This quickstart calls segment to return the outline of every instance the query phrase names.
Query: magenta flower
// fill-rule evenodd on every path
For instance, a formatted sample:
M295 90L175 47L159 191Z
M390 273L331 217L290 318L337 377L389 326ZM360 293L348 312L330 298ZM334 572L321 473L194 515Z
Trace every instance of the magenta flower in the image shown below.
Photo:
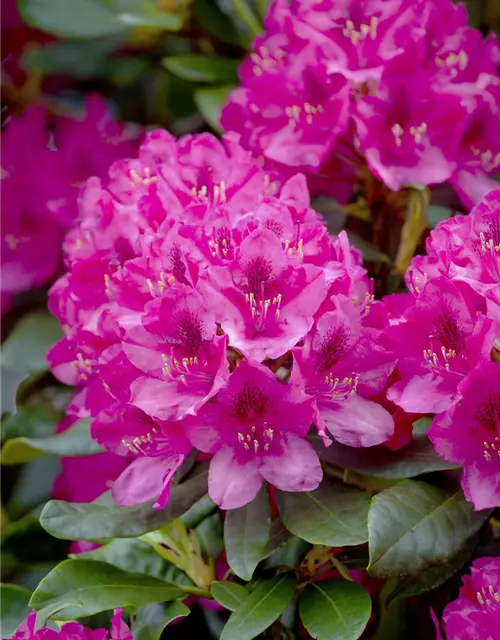
M460 384L458 388L459 395L456 401L447 412L435 418L428 432L429 437L438 453L447 460L465 466L462 478L462 487L466 497L478 510L500 506L500 389L499 385L500 365L496 363L486 363L475 368Z
M458 598L447 605L443 612L442 621L444 628L444 636L442 635L434 615L438 640L496 640L500 623L500 559L493 557L484 557L475 560L472 564L470 574L462 577L462 585Z
M378 345L381 332L361 326L360 309L340 295L335 302L335 310L324 313L318 318L314 330L305 338L304 346L293 349L294 360L292 381L303 385L307 394L314 397L315 414L314 423L327 444L331 438L350 446L373 446L387 441L393 435L394 423L391 414L376 402L368 398L382 391L394 366L394 356Z
M24 622L18 627L11 640L109 640L133 640L133 636L127 624L122 619L123 609L115 609L111 621L111 627L108 633L108 629L93 629L85 627L81 624L76 622L70 622L66 623L57 631L52 629L44 628L36 630L36 611L32 610Z
M179 424L155 421L138 409L132 406L114 403L98 415L93 421L91 427L92 438L112 452L133 459L112 484L112 495L117 505L132 505L156 498L153 508L159 509L164 508L169 498L172 479L175 472L181 465L191 448Z
M489 360L496 335L496 327L492 319L487 317L485 300L464 283L456 282L441 277L428 281L413 305L404 314L405 321L389 328L387 332L392 348L398 357L397 370L401 379L388 390L388 398L409 413L439 413L446 410L456 398L458 385L474 367Z
M187 419L186 432L193 445L202 451L215 454L210 464L209 479L209 495L223 509L238 508L250 502L258 492L264 480L284 491L310 491L318 486L322 478L322 470L317 456L312 447L304 438L308 431L313 417L312 400L296 385L280 383L272 372L265 366L244 361L232 373L214 401L206 404L196 417Z
M199 290L209 306L214 310L214 316L228 336L230 344L250 358L260 361L267 357L278 358L295 345L311 328L314 314L325 297L328 287L322 271L319 267L307 264L297 266L284 250L279 238L270 230L252 232L242 243L232 264L228 267L210 267L200 281Z
M228 374L226 355L227 339L217 335L214 316L207 308L202 298L195 290L180 285L167 290L163 296L152 301L145 306L142 324L131 328L125 337L123 345L124 352L135 366L148 375L139 378L131 384L131 403L153 417L163 420L180 419L186 415L195 413L199 407L217 393Z

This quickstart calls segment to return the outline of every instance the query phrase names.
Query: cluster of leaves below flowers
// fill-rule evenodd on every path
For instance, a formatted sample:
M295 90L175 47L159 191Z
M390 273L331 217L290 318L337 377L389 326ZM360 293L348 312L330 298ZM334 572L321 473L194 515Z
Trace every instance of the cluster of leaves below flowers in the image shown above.
M381 345L382 328L371 326L371 287L358 252L349 247L345 233L332 240L319 216L311 210L304 178L297 174L279 189L230 135L223 144L208 134L175 139L163 130L148 133L137 158L112 164L106 185L92 177L80 198L80 223L65 239L68 272L52 287L49 306L61 323L66 336L48 353L53 372L61 381L78 387L68 415L80 418L92 417L91 436L110 451L133 460L112 486L113 495L118 505L132 505L156 497L156 509L166 505L173 475L193 448L210 455L209 494L224 509L237 508L253 500L264 480L284 491L305 491L317 488L323 476L318 456L306 437L313 423L327 445L331 438L351 447L370 446L388 442L394 435L394 420L382 393L396 362L392 353Z
M432 184L451 182L467 206L481 198L492 186L488 174L499 170L500 149L496 132L500 123L498 67L500 60L499 40L493 34L484 42L480 32L468 26L466 6L447 0L360 0L346 1L273 0L265 24L265 34L254 41L253 51L240 68L241 86L233 92L221 118L224 129L240 133L243 146L261 158L267 170L280 175L306 174L312 194L328 192L347 202L365 166L392 190L398 190L407 183Z

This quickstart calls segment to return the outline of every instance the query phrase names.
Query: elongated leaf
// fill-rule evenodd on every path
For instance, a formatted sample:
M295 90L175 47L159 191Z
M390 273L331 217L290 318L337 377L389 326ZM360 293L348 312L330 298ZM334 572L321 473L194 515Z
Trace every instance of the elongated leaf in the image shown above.
M41 621L51 617L60 620L68 620L80 618L117 607L132 606L142 606L154 602L173 600L184 596L186 592L177 586L143 574L126 572L108 563L84 560L66 560L61 563L42 580L30 600L30 606L40 611Z
M2 421L2 428L1 432L2 440L7 440L15 438L45 438L53 435L57 422L61 419L62 415L53 408L51 404L47 403L40 403L35 405L29 405L20 409L20 410L5 417Z
M377 577L386 578L393 576L403 577L416 575L426 568L439 566L445 564L458 553L465 543L481 526L487 516L486 512L474 512L471 505L466 502L461 490L451 494L421 482L405 480L384 491L373 498L368 519L370 558L369 571Z
M201 547L203 553L210 558L215 560L219 558L224 549L223 534L223 528L220 513L214 513L196 527L195 532Z
M237 80L237 69L239 61L237 60L218 57L210 57L192 54L167 57L162 60L162 64L173 74L182 79L193 82L208 83L224 83Z
M200 25L206 29L216 37L224 42L235 44L239 44L240 37L233 23L228 16L223 13L218 7L215 0L194 0L192 6L193 13Z
M150 545L140 540L134 539L117 539L92 551L78 554L73 557L79 559L107 562L123 570L146 574L176 584L192 584L185 574L179 569L162 559Z
M371 615L371 599L360 585L343 579L337 579L308 584L305 589L300 599L299 608L301 619L310 635L318 640L357 640L363 632Z
M362 544L368 540L367 520L369 505L369 499L367 494L361 491L338 484L323 483L318 489L312 492L291 493L277 491L277 499L281 517L284 524L294 535L313 544L323 544L329 546L341 546Z
M421 437L413 440L409 445L395 452L382 447L358 448L344 446L335 442L326 449L315 440L314 445L322 459L345 468L375 477L391 479L402 479L416 476L422 474L442 470L457 468L457 466L446 461L436 454L432 444L427 438Z
M211 590L214 597L217 602L230 611L236 611L242 604L249 594L245 587L236 583L227 581L214 581L211 585Z
M159 511L152 508L153 501L131 507L117 507L94 503L88 504L74 504L62 501L49 501L44 508L40 521L45 530L58 538L72 540L103 540L111 538L123 538L136 537L157 529L182 515L194 502L202 497L207 491L207 470L205 466L201 466L197 473L181 484L172 489L171 497L165 509Z
M30 591L19 586L10 584L0 584L0 615L2 638L9 638L13 635L17 628L24 620L30 612L29 603L31 595Z
M135 27L146 27L178 31L182 26L182 17L177 14L156 10L137 0L130 0L126 3L106 3L99 0L19 0L18 5L23 18L26 23L33 27L63 38L96 38L124 32Z
M225 104L229 94L235 87L234 85L223 85L225 86L199 89L194 92L194 99L197 107L203 117L210 126L216 131L220 131L220 116L222 108Z
M256 637L277 620L293 597L296 581L289 573L270 580L263 580L255 590L242 602L241 606L233 612L225 626L219 640L250 640Z
M247 581L251 580L255 567L263 559L269 538L270 528L270 508L269 497L265 488L262 488L252 502L241 508L228 511L224 525L224 538L228 564L237 576Z
M134 622L131 629L133 634L134 640L159 640L165 627L176 618L185 617L190 613L190 609L179 600L175 600L168 603L154 603L137 609L134 616Z
M46 358L46 353L62 336L58 321L52 316L46 312L35 312L24 317L14 328L2 347L2 365L7 368L28 374L48 370L48 365Z
M62 456L84 456L91 455L105 451L90 437L88 420L80 420L69 429L63 433L43 438L28 438L22 437L9 440L4 444L1 453L1 463L7 465L20 464L40 457L48 453L56 454Z

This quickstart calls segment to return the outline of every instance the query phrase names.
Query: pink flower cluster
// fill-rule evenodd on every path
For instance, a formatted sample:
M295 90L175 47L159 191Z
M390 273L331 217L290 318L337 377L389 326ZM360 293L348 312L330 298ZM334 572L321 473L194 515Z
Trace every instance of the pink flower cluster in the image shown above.
M123 124L115 122L109 114L104 100L99 95L89 95L86 102L86 115L81 121L58 116L51 132L48 113L41 107L29 107L21 118L10 118L2 134L1 176L2 180L2 222L1 245L2 269L2 302L7 307L11 296L53 281L61 268L61 246L65 232L73 226L77 215L77 198L81 184L92 175L105 176L111 162L133 153L136 146Z
M332 438L351 446L371 446L387 442L394 433L393 417L374 398L383 392L395 363L393 355L381 345L383 327L371 325L372 290L358 252L350 247L345 232L332 239L319 215L311 210L304 177L296 174L277 191L261 168L230 134L221 142L207 133L176 139L161 129L148 133L137 158L113 163L107 180L90 178L81 196L79 225L67 235L65 244L68 272L51 288L50 309L62 324L65 336L48 355L55 376L78 389L69 412L79 417L92 417L91 435L110 451L132 460L111 488L117 504L129 505L155 498L155 508L162 508L168 499L172 477L193 448L210 455L209 494L224 509L240 507L254 498L264 480L285 491L313 490L323 478L319 458L305 437L313 423L327 444Z
M500 559L493 557L484 557L473 561L470 574L463 577L458 599L447 605L443 613L442 620L445 632L443 637L436 622L438 640L495 640L499 637L500 621Z
M437 414L428 432L436 450L445 459L464 467L462 486L467 499L478 509L500 506L500 211L500 190L492 192L466 216L456 216L439 224L427 240L427 256L414 257L406 276L410 294L390 296L385 301L390 325L385 334L390 347L398 357L397 372L399 379L388 391L387 397L407 412Z
M76 622L69 622L63 625L59 631L51 629L45 628L36 629L36 611L32 611L24 622L18 628L10 640L30 640L34 639L39 640L133 640L133 636L127 624L122 619L123 609L115 609L114 614L111 619L111 627L109 633L107 629L93 629L85 627L81 624Z
M307 175L312 192L330 193L342 201L348 199L366 167L393 191L409 183L428 185L451 181L465 202L478 201L492 186L488 175L500 167L500 144L497 132L500 125L500 84L497 73L500 57L499 40L493 35L484 42L480 33L467 25L466 7L448 0L290 0L273 0L265 24L266 33L255 40L253 51L240 69L241 86L233 92L220 120L224 129L240 133L243 146L253 152L278 181L300 170Z

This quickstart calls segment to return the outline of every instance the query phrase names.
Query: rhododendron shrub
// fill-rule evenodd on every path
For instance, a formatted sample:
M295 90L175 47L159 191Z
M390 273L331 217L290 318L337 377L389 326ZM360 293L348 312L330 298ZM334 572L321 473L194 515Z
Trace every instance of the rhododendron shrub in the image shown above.
M490 19L469 21L465 7L447 0L292 0L216 2L24 1L17 3L21 19L44 32L25 47L22 39L1 61L20 73L6 75L2 167L2 310L9 309L2 330L2 583L0 587L2 638L126 639L303 640L493 640L499 637L500 423L500 192L497 188L500 48L496 36L485 36ZM131 124L111 118L107 101ZM84 102L82 118L67 116Z

